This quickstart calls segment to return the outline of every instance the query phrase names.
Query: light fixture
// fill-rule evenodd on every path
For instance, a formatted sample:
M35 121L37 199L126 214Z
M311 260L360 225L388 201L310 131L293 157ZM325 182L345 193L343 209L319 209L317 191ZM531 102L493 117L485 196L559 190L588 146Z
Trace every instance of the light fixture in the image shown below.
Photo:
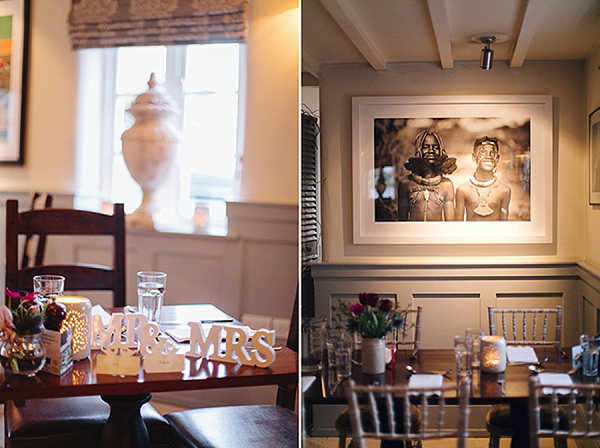
M482 49L480 63L480 67L485 70L490 70L492 67L493 57L494 51L489 46L496 41L496 36L492 35L485 35L480 37L481 43L485 44L485 47Z

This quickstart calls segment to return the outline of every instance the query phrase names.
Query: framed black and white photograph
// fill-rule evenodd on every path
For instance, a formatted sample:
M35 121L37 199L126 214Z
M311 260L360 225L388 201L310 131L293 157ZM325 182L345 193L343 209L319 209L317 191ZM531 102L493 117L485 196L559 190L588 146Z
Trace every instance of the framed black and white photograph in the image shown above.
M0 2L0 164L24 164L24 126L27 70L29 30L29 0L6 0Z
M539 244L552 242L552 175L553 153L552 130L552 100L551 96L503 96L353 97L353 240L355 244Z
M589 119L589 165L590 169L589 174L589 201L591 205L596 205L600 204L600 106L590 114Z

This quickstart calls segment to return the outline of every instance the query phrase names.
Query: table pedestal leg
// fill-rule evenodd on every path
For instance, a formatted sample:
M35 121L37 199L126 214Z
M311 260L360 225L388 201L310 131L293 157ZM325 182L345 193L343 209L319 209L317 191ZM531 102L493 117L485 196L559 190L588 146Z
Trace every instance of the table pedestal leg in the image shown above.
M510 409L511 420L513 432L513 436L511 440L511 448L527 448L530 446L529 425L528 402L527 398L522 400L518 400L511 402Z
M149 448L150 444L148 432L140 412L141 406L150 400L152 394L140 394L136 395L101 396L101 398L111 406L110 414L104 428L102 436L101 447L106 448Z

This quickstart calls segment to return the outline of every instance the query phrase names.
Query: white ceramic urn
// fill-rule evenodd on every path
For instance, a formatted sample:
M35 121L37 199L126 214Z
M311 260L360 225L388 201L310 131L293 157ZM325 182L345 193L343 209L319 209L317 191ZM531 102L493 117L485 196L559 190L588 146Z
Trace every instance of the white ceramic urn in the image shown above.
M167 95L161 92L158 88L153 72L148 83L148 90L139 95L127 111L135 117L135 123L122 134L122 151L126 165L133 179L140 185L143 195L142 202L138 209L132 214L127 216L127 224L140 227L154 228L154 221L153 217L158 208L155 202L155 193L157 189L167 178L175 161L179 140L179 134L170 122L169 118L176 111Z

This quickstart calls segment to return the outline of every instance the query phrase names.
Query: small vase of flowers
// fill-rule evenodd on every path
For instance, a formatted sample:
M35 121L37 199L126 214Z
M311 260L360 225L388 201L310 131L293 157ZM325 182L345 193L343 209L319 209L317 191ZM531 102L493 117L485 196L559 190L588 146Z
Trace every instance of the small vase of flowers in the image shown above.
M372 374L380 374L385 372L385 339L386 335L404 324L404 318L402 312L394 308L392 301L388 299L380 299L376 293L359 293L359 302L350 306L350 316L347 327L350 332L357 334L361 337L362 369L363 373Z
M7 289L7 294L11 298L19 298L20 302L16 308L11 310L6 306L0 306L0 332L2 340L0 347L0 362L6 371L21 375L32 376L42 369L46 361L45 352L42 342L42 332L45 307L35 300L35 294L27 294L23 292L14 293Z

